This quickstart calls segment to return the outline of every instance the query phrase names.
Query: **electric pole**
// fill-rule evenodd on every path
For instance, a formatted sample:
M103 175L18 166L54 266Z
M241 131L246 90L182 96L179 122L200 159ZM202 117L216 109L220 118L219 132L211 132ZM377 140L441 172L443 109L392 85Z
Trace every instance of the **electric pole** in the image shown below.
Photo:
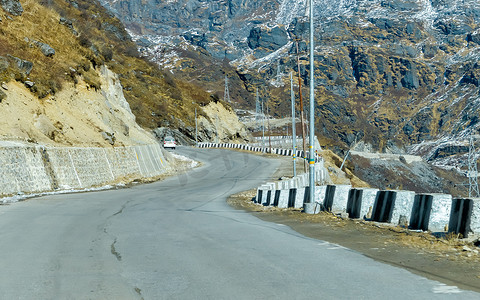
M293 76L292 72L290 72L290 76L291 98L292 121L292 138L293 158L293 175L295 178L296 174L296 130L295 109L295 99L293 87Z
M314 40L313 11L313 0L309 0L310 8L310 100L310 110L309 147L309 175L310 182L309 187L310 196L308 202L311 207L315 201L314 197L315 193L315 164L314 141L314 82ZM315 211L312 212L315 213Z
M299 57L298 40L296 41L297 59L298 76L299 88L300 109L301 126L302 138L303 142L304 160L304 169L305 173L307 171L306 158L306 144L305 129L304 116L303 101L301 85L300 66Z
M196 146L198 146L198 131L197 116L197 110L195 107L195 136Z

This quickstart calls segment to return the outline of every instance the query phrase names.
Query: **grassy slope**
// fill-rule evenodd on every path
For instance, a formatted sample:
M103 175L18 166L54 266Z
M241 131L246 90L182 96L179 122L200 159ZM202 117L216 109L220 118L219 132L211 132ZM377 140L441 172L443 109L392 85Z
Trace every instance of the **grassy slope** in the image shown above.
M10 55L32 62L34 66L30 74L26 74L14 66L11 59L8 69L0 70L0 81L16 80L22 82L28 80L36 83L30 90L40 98L44 98L61 90L65 82L77 82L79 77L86 81L92 87L96 89L101 88L95 68L100 65L105 64L115 72L119 74L126 98L137 118L137 122L144 127L151 128L162 126L179 127L192 125L195 108L210 102L211 96L201 88L187 82L176 79L156 66L139 57L135 45L130 39L121 23L96 2L81 0L70 2L55 0L46 2L27 0L21 2L25 12L20 16L9 18L4 11L0 9L0 56L6 57ZM48 44L56 50L54 57L45 57L33 40ZM61 17L71 20L74 30L59 23Z

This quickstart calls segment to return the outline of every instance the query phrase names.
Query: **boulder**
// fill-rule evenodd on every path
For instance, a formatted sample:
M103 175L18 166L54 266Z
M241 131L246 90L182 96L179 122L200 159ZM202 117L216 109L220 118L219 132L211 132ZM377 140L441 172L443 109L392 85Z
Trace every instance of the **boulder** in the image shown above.
M14 62L20 71L24 72L27 75L29 75L32 70L34 65L32 62L25 60L19 58L11 55L7 54L7 57Z
M247 37L248 46L252 49L263 48L270 51L274 51L277 50L283 46L288 43L288 35L283 27L277 26L271 29L267 29L259 27L256 27L251 30L248 39Z
M420 82L417 69L415 63L409 60L402 60L402 62L406 68L402 73L403 77L401 80L402 86L408 89L415 89L419 88L420 84Z
M26 87L31 88L35 85L35 82L29 81L28 80L24 82L24 83Z
M474 33L469 33L467 36L467 40L468 42L472 42L476 44L480 45L480 32L472 32Z
M5 11L15 16L20 16L23 12L23 8L18 0L0 0L0 5L4 10Z
M5 57L0 56L0 73L8 69L9 65L8 59Z
M5 92L1 90L0 91L0 103L5 99L6 99L7 96Z
M102 24L102 28L106 31L111 33L117 38L122 41L126 41L130 40L130 36L128 34L125 30L107 22L103 23Z
M473 71L468 71L470 72L465 73L461 79L460 82L460 84L472 84L478 87L480 84L480 79L478 75Z
M72 21L63 17L61 17L59 21L59 24L61 24L65 26L71 30L74 34L76 36L78 36L78 32L74 29Z
M101 134L104 140L108 142L109 144L114 145L115 143L116 138L115 137L114 133L107 132L103 131L102 133L101 131Z
M288 32L293 39L302 37L303 36L307 34L309 29L309 23L304 21L300 21L297 17L295 18L294 18L292 22L288 28Z
M435 45L427 44L423 46L422 50L425 58L430 59L434 57L437 53L438 51L438 47Z
M55 53L55 51L50 45L40 42L38 42L34 43L38 46L42 53L44 55L48 57L52 57Z
M182 36L183 37L193 45L201 47L205 49L208 42L206 35L204 33L202 34L189 32L185 32Z
M435 25L433 26L440 30L443 34L448 35L459 35L466 34L472 31L472 28L467 24L465 24L461 22L457 22L453 20L440 20L433 24Z

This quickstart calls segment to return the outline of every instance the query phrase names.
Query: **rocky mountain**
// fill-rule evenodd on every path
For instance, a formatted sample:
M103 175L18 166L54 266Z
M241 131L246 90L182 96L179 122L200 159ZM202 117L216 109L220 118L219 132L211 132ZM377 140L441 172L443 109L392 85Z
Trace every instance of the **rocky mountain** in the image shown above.
M337 150L352 147L362 150L419 154L437 165L462 167L466 152L465 141L471 133L477 133L479 129L480 66L477 62L480 55L480 2L473 0L452 1L440 0L315 0L314 5L315 33L315 49L316 131L323 145ZM289 106L289 73L300 74L305 88L304 95L308 95L308 34L307 1L277 0L169 0L165 1L139 0L102 0L103 4L121 19L140 47L142 53L177 75L200 83L221 97L223 93L223 77L228 75L234 101L244 108L253 108L255 88L259 87L262 98L267 101L277 115L287 114ZM297 43L299 51L299 69L297 65Z

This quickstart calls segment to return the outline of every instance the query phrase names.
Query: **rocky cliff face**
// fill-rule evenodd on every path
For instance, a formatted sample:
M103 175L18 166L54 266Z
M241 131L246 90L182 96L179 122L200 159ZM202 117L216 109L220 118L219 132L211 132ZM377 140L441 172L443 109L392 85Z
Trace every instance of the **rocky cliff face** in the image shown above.
M332 147L350 147L355 141L377 151L393 152L406 151L421 155L437 164L458 164L451 160L451 155L465 153L464 140L479 129L480 65L476 62L480 56L480 4L473 0L457 1L435 0L323 0L315 2L315 50L316 128L323 144ZM220 83L226 73L230 78L241 104L252 107L255 88L262 85L262 94L278 114L288 113L289 87L289 73L300 74L304 84L308 84L308 25L306 1L280 0L275 1L223 0L173 0L169 1L103 0L103 4L108 7L124 20L145 54L151 55L159 64L179 74L195 74L198 81ZM297 41L301 68L296 63ZM217 66L222 72L213 73L211 66Z

